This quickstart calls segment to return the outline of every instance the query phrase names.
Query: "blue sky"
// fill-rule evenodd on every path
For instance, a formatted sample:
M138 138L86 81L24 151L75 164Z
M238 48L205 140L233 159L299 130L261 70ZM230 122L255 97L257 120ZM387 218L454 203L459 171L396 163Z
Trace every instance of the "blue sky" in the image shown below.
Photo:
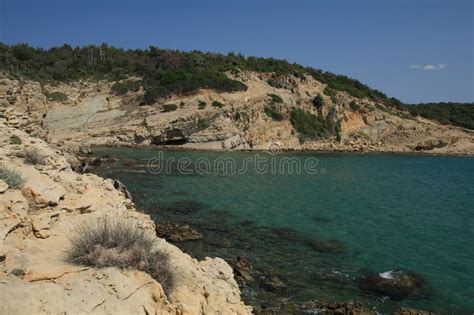
M256 56L284 58L290 61L354 77L369 85L406 102L451 101L473 102L474 85L473 0L325 0L321 1L287 0L213 0L136 1L26 0L0 0L0 41L9 44L24 42L34 46L49 47L68 43L74 46L104 42L124 48L145 48L152 45L164 48L211 51L225 53L233 51Z

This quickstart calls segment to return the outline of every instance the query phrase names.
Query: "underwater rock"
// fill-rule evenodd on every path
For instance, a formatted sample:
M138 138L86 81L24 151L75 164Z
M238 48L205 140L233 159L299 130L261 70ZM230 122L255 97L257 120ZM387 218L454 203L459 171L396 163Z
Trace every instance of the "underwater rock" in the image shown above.
M254 307L255 314L260 315L283 315L306 314L336 315L375 315L374 311L367 308L360 302L329 303L316 300L300 304L291 301L287 299L277 306L266 306Z
M431 295L430 290L426 281L419 275L411 272L395 271L388 272L379 274L375 273L370 273L365 276L358 279L357 282L358 287L363 290L369 292L382 296L388 296L395 300L428 298Z
M436 313L421 310L409 308L401 308L394 313L394 315L436 315Z
M284 240L301 243L307 242L311 241L311 238L310 238L303 233L293 229L287 228L273 228L272 227L271 232L278 237Z
M310 314L332 314L345 315L371 315L376 314L371 310L366 308L363 303L359 302L351 302L333 303L329 303L321 301L310 301L312 302L303 303L301 306L301 313Z
M242 257L238 257L235 259L236 260L229 263L231 266L234 272L235 277L238 283L246 283L255 281L255 280L250 273L250 271L252 267L250 263L246 258Z
M167 241L178 242L188 241L195 240L203 239L203 235L190 227L188 225L184 225L176 223L167 223L156 223L156 233L158 237L166 239Z
M262 269L261 274L258 278L260 287L261 287L267 291L275 293L281 293L287 291L287 285L280 279L280 275L276 275L278 274L273 270L267 271L268 270L263 270Z
M313 217L312 218L313 222L318 223L329 223L330 221L331 220L325 217L315 216Z
M189 214L203 210L208 209L207 205L201 202L194 200L180 200L182 201L178 201L168 204L166 204L158 206L158 211L162 211L178 213L183 214Z
M342 241L336 240L312 240L307 244L315 251L323 253L338 254L344 253L346 249L344 244Z

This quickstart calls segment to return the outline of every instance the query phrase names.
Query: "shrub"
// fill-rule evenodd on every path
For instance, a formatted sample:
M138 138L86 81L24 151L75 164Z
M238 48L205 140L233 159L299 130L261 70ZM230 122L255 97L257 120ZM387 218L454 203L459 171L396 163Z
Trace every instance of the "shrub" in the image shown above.
M207 103L203 101L200 101L198 105L199 110L200 109L204 109L207 105Z
M324 104L324 100L322 96L318 93L318 95L314 98L312 102L313 104L317 109L317 110L321 110Z
M22 277L26 274L25 273L24 269L18 268L16 268L14 269L9 273L17 277Z
M164 113L165 112L169 112L177 110L177 105L173 104L165 104L163 105L162 105Z
M244 91L248 88L241 82L228 78L226 72L237 74L242 70L267 73L273 74L274 85L278 87L277 78L284 76L293 76L301 78L311 76L336 91L345 91L356 98L369 98L378 102L395 105L400 102L394 99L390 99L383 93L371 88L357 80L344 76L272 58L246 57L240 54L230 53L226 55L202 52L194 50L189 52L151 47L144 50L134 49L120 49L104 44L99 46L89 45L81 47L72 47L66 44L62 46L45 49L31 47L25 44L7 45L0 43L0 71L19 77L46 83L60 81L65 82L87 78L117 80L132 76L139 76L143 78L142 84L145 91L144 102L152 105L157 99L175 94L190 94L201 88L205 88L228 92ZM99 58L100 51L105 52L109 58L103 60ZM89 60L91 56L95 58L96 63L92 65L84 60ZM16 64L22 67L11 67ZM7 63L4 56L8 56Z
M447 103L441 102L443 103L431 103L403 105L401 108L408 111L415 116L420 116L437 121L444 124L450 124L474 130L474 103L453 103L449 102Z
M265 106L264 109L265 114L273 120L276 121L282 121L284 120L284 116L279 112L272 106Z
M5 166L0 164L0 179L7 183L10 187L14 189L19 188L23 185L24 181L22 177L17 171L10 169Z
M359 111L360 109L360 107L358 103L354 100L353 101L352 100L350 104L349 104L352 111Z
M225 106L224 104L218 101L213 101L212 104L213 107L217 107L221 108Z
M198 130L201 130L206 129L210 126L210 122L209 119L205 118L199 118L197 122L197 126Z
M12 135L10 138L10 144L13 144L18 145L22 144L22 140L17 136L16 135Z
M43 165L45 161L46 157L46 156L41 153L38 149L33 149L25 149L25 161L27 164L36 165Z
M125 80L127 81L118 82L114 83L111 88L111 91L117 95L123 95L129 92L129 91L133 91L135 92L139 90L140 86L140 82L135 80Z
M334 120L334 112L332 111L325 117L315 115L305 111L297 108L292 110L290 118L290 122L295 129L300 135L300 139L304 140L307 139L317 139L326 138L332 135L336 134L337 129L337 125Z
M98 268L115 267L122 269L126 269L139 270L147 273L159 282L167 290L171 289L173 285L173 278L169 263L169 255L157 247L155 236L140 228L136 225L132 223L124 221L116 221L108 218L104 218L98 222L89 222L78 226L71 240L71 245L67 252L66 260L70 263Z
M46 94L48 100L56 102L63 102L68 100L68 96L64 93L60 92L55 91L57 92L47 93Z
M327 86L326 86L324 90L323 89L323 94L324 94L331 97L336 95L336 91L332 89Z
M283 103L283 99L279 96L275 94L270 93L266 94L270 97L273 103Z
M336 95L337 95L336 91L328 87L326 87L323 92L325 95L330 96L331 100L333 103L337 103L337 100Z
M281 83L276 79L278 78L276 78L272 76L272 77L267 80L267 83L271 86L277 88L282 88L282 87Z
M182 100L179 105L181 107L179 108L184 108L185 104Z

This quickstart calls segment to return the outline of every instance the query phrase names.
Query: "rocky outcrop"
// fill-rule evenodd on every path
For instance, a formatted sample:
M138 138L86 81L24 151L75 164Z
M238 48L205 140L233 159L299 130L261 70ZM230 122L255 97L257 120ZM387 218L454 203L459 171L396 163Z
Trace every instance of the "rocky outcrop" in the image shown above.
M34 82L21 82L4 78L0 80L0 121L56 144L67 146L90 145L121 145L130 146L170 145L193 149L220 150L272 150L276 147L282 150L349 151L372 152L405 152L447 154L474 154L474 132L417 117L413 117L408 113L365 99L357 99L344 92L337 92L331 97L323 93L326 85L309 77L278 77L271 74L242 72L237 75L228 74L234 79L244 82L248 88L245 92L223 93L210 90L201 90L191 95L176 95L150 106L142 106L139 101L143 95L143 90L118 96L111 92L112 83L84 81L43 87ZM333 122L340 125L339 131L326 139L300 141L298 133L290 122L290 112L295 107L325 118L331 112ZM68 96L68 101L58 102L49 100L44 93L58 91ZM274 120L265 114L264 108L269 105L274 106L284 119ZM321 94L325 104L317 110L312 103L314 96ZM175 111L163 112L161 104L172 103L178 106ZM269 94L277 94L284 103L274 104ZM217 101L224 106L211 106L213 101ZM207 107L198 107L199 102L207 102Z
M165 291L160 283L144 272L111 268L100 269L67 263L64 256L70 245L70 239L76 228L85 222L97 222L107 217L132 222L141 229L154 233L155 225L148 215L137 212L123 185L91 174L75 173L60 151L40 140L0 122L0 164L19 173L25 181L20 188L11 188L3 180L0 184L0 313L11 314L37 314L41 313L58 314L65 313L78 314L88 313L99 314L248 314L251 310L240 300L240 292L230 266L220 258L207 258L202 261L197 261L163 239L156 238L156 245L169 256L170 271L175 282L171 290ZM23 153L27 148L41 150L46 160L40 165L25 164ZM21 138L21 144L10 144L10 138L13 134Z
M380 274L374 273L370 273L365 276L358 279L358 285L362 290L380 295L381 296L388 296L395 300L400 300L409 298L416 299L429 298L432 294L432 290L424 279L419 275L411 272L395 271L389 271Z
M179 242L197 240L202 239L203 235L187 225L178 224L178 223L161 222L156 224L156 230L157 236L165 239L172 242Z

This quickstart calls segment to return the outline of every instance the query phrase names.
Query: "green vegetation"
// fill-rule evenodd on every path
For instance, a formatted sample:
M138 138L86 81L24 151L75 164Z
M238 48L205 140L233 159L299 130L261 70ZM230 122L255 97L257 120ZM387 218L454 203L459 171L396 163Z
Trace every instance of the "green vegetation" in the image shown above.
M63 102L68 100L68 96L64 93L55 91L55 92L50 93L46 92L45 94L48 99L48 100L58 102Z
M313 104L317 109L319 111L321 110L324 104L324 100L322 96L319 93L313 100L312 102Z
M26 274L24 269L18 268L14 268L16 269L11 270L10 274L11 274L17 277L22 277Z
M22 144L22 140L17 136L16 135L12 135L10 138L10 144L18 145Z
M164 112L169 112L177 110L178 106L174 104L166 104L162 105L162 107Z
M22 177L17 171L10 169L5 166L1 164L0 165L0 179L7 183L12 189L21 188L24 182L23 178Z
M279 96L275 94L269 93L268 94L268 95L271 99L272 103L276 103L280 104L284 103L282 98Z
M115 221L108 218L98 222L92 221L79 226L76 230L75 234L71 240L71 246L67 253L66 260L70 263L98 268L115 267L123 269L139 270L145 272L158 281L167 291L173 286L173 278L170 266L168 254L162 251L157 248L156 238L148 232L132 223L125 221Z
M216 107L221 108L225 106L224 104L218 101L213 101L212 104L213 107Z
M135 92L139 90L140 86L140 82L135 80L124 80L126 81L117 82L112 85L111 90L111 91L117 95L123 95L131 91Z
M332 97L336 96L336 91L328 87L327 87L323 90L323 94L327 95L328 96Z
M264 107L264 111L267 116L271 118L275 121L282 121L284 120L284 116L278 111L276 109L274 106L269 105Z
M462 127L469 129L474 130L474 103L423 103L425 104L402 105L402 108L410 112L412 115L419 116L438 121L444 124L449 124Z
M208 104L204 101L200 101L198 104L198 108L201 110L205 108L207 105Z
M278 82L277 78L274 76L273 76L267 80L267 83L271 86L277 88L282 88L282 86L280 82Z
M328 95L326 96L330 96L331 100L333 103L337 103L337 99L336 96L337 94L335 90L328 87L327 87L323 90L323 94Z
M181 107L179 108L184 108L185 106L185 104L182 100L179 105Z
M355 111L359 111L360 109L360 105L354 100L349 104L351 109L351 110L355 112Z
M210 125L210 120L207 118L199 118L197 122L197 128L198 130L202 130L207 129Z
M201 88L206 88L227 92L242 91L248 89L243 83L226 77L226 72L237 74L242 70L271 73L274 80L281 76L292 76L299 77L310 76L328 85L330 89L347 92L354 97L362 98L366 97L396 107L397 100L389 98L384 94L348 77L303 66L286 61L269 58L246 57L241 54L230 53L226 55L196 51L187 52L161 49L153 46L145 50L124 50L107 45L76 47L65 45L48 49L34 48L25 44L7 45L0 43L0 70L14 77L19 77L38 81L43 84L48 83L65 82L88 78L99 79L107 79L111 81L123 80L131 76L141 77L145 93L143 101L148 104L154 103L157 99L175 94L190 94Z
M291 111L290 121L292 125L295 129L300 135L300 140L303 141L307 139L318 139L327 138L333 135L337 136L339 123L336 123L334 117L334 112L330 112L326 117L318 116L305 111L301 109L296 108Z

